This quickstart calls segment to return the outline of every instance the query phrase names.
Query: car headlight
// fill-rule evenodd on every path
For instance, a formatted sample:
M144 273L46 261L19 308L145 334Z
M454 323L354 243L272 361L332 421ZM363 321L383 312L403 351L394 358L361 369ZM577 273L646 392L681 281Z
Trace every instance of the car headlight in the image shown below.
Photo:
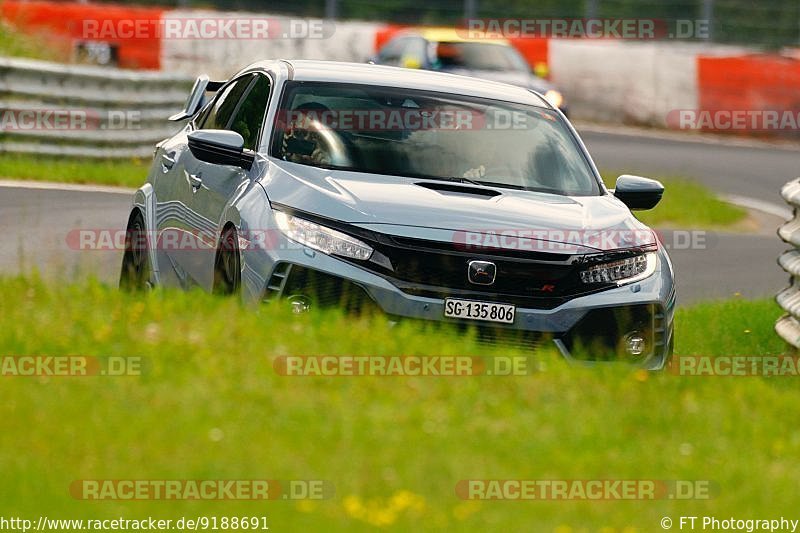
M556 108L560 108L563 103L563 95L559 91L551 89L546 92L544 96L545 99Z
M368 260L374 251L370 246L357 239L338 231L301 218L278 211L276 211L275 216L278 226L283 233L290 239L304 245L330 255L336 255L361 260Z
M657 260L657 254L653 252L633 256L619 260L597 264L590 267L580 272L580 277L582 282L588 284L600 284L615 283L619 285L627 283L635 282L650 276L655 272Z

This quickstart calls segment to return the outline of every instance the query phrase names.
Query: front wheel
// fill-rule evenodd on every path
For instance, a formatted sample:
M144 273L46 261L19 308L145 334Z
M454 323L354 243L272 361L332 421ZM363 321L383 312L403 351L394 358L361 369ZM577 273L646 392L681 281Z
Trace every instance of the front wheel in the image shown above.
M236 230L233 226L229 226L224 230L220 239L215 261L213 291L214 294L230 295L238 292L240 287L241 274L239 248L238 245L238 236Z
M119 286L121 290L130 291L148 290L152 287L150 258L144 220L141 212L137 210L130 217L126 231L125 244L120 276Z

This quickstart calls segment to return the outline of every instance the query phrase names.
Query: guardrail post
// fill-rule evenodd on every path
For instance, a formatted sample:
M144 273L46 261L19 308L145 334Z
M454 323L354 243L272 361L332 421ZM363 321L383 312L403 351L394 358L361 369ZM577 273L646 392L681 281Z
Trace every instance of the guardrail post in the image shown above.
M800 190L800 177L784 185L781 190L781 196L793 208L793 217L778 229L778 236L793 247L783 253L778 259L778 263L790 276L790 285L779 293L776 297L776 302L786 313L775 323L775 330L780 337L795 348L800 348Z

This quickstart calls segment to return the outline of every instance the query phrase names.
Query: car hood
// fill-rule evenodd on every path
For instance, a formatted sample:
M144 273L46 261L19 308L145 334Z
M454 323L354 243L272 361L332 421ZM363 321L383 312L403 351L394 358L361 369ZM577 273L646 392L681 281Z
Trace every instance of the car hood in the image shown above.
M531 73L520 71L509 71L485 70L458 68L452 68L443 71L448 73L479 78L519 86L527 89L531 89L542 94L553 88L553 85L547 81Z
M578 245L573 251L603 251L655 243L655 237L647 227L634 218L624 204L611 195L574 197L412 178L326 169L271 159L269 168L261 182L271 203L384 233L433 240L470 240L473 235L506 235L506 240L530 239ZM452 186L465 192L433 190L419 184ZM500 193L492 197L469 193L486 189Z

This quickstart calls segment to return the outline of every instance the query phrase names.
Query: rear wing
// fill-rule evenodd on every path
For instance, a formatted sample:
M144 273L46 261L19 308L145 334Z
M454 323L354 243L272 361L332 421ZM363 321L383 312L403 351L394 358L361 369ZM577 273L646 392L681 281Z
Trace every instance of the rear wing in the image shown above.
M169 121L180 121L190 118L195 115L206 102L206 92L216 92L227 82L223 81L210 81L207 75L201 75L196 80L184 105L183 110L169 117Z

